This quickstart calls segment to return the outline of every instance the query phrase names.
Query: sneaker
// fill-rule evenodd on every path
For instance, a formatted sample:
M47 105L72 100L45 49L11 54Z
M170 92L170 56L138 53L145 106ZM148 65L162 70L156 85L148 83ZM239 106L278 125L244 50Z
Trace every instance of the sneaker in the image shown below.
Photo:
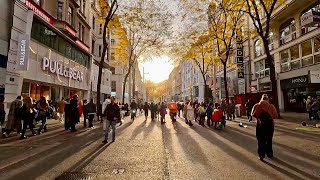
M103 140L102 143L107 144L109 142L107 140Z
M21 135L20 140L27 139L29 137L25 136L22 136Z
M7 138L10 136L5 132L4 131L3 135L6 139Z

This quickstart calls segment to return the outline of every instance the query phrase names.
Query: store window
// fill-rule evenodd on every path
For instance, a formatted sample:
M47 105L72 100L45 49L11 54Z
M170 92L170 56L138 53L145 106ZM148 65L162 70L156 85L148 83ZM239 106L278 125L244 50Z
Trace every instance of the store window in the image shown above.
M73 45L59 35L54 32L49 28L44 25L43 23L36 19L33 20L33 21L31 33L31 38L40 42L65 56L86 67L88 67L89 63L89 57L86 53L82 52L79 48Z
M25 98L29 96L30 87L30 83L28 82L23 82L21 93L21 95L24 99Z
M296 33L295 20L293 19L291 19L289 20L280 26L280 45L282 45L291 41L295 39L296 39Z
M49 86L33 83L31 83L30 93L30 97L34 100L39 100L43 95L48 101L50 98L50 88Z
M301 34L306 34L318 28L319 28L319 24L318 23L314 23L316 24L312 24L310 27L310 25L307 27L302 27L301 32L303 33ZM306 9L301 15L301 17L308 13L313 12L320 12L320 4L318 3L316 4L311 8Z
M320 36L315 38L314 39L314 59L315 63L320 63Z
M258 57L262 55L263 53L263 48L262 41L260 40L256 40L255 43L255 57Z

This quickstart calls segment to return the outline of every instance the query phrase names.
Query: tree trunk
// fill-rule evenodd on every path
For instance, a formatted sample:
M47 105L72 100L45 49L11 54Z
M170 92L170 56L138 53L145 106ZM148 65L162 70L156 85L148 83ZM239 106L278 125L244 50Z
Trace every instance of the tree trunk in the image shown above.
M107 48L108 50L107 46L109 45L103 45L102 57L101 58L99 64L98 78L97 87L97 103L99 106L101 99L100 95L101 93L101 87L102 75L102 71L104 63L104 59L106 54Z
M122 102L124 105L125 95L125 86L128 78L131 72L132 62L131 64L129 59L129 66L128 71L125 76L123 84L123 88L122 95L123 96L122 99L123 97Z
M228 90L227 75L227 67L226 62L223 62L224 74L224 84L226 100L227 105L229 105L229 95Z
M280 116L279 104L278 100L277 85L277 81L276 77L275 66L273 62L272 61L272 57L269 48L267 39L265 40L263 40L264 46L265 47L265 51L267 58L266 60L269 66L270 70L270 77L272 92L272 102L276 108L279 116Z

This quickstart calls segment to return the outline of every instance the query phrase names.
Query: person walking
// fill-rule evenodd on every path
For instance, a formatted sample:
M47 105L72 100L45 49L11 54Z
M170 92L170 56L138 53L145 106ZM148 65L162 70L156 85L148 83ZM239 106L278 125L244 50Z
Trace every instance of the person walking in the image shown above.
M187 112L187 125L188 123L190 127L191 126L193 125L191 121L194 120L195 116L194 115L194 110L193 103L194 102L190 101L186 108Z
M228 111L229 113L228 112L230 120L235 120L235 101L233 100L232 99L229 105Z
M199 124L202 126L204 126L204 124L206 113L206 109L204 107L204 103L202 103L198 106L199 120Z
M252 121L252 118L251 114L253 106L253 104L252 104L250 99L248 99L247 103L245 105L247 117L247 119L249 122Z
M66 99L66 102L64 110L65 111L64 116L64 124L65 130L69 130L70 128L70 113L71 115L70 108L70 99L68 99L70 98Z
M33 121L35 117L36 112L34 111L33 102L31 97L27 97L23 105L20 110L21 116L23 121L21 134L20 139L20 140L25 139L27 139L27 136L25 136L25 133L28 126L33 135L34 137L37 134L34 129L35 125L34 127Z
M278 118L278 114L276 109L274 105L270 104L268 96L265 93L262 97L260 102L255 105L254 106L252 112L252 116L256 118L257 119L256 134L257 139L258 143L258 153L260 160L264 159L266 154L269 158L273 158L273 153L272 142L274 131L274 119Z
M104 112L104 116L103 118L105 119L107 126L106 124L106 129L105 131L103 143L108 143L108 138L110 126L112 129L112 142L116 141L115 140L116 126L117 121L120 121L120 110L119 106L115 103L115 98L113 97L111 97L111 103L107 105Z
M147 120L148 114L150 107L146 101L143 107L143 109L145 116L145 120Z
M71 132L76 132L76 127L75 129L76 124L80 122L80 116L78 106L78 96L76 93L70 101L70 105L69 108L70 112L69 123L71 130Z
M93 123L94 117L97 111L97 109L96 105L93 101L93 97L90 101L91 102L87 104L86 109L87 107L87 111L89 122L89 128L94 128Z
M306 101L306 109L309 115L309 120L313 120L314 119L312 110L311 109L313 102L313 101L311 97L312 96L308 96L307 100Z
M0 95L0 122L1 132L3 133L5 130L4 125L5 117L6 113L4 107L4 99L5 99L3 95Z
M222 99L220 106L221 111L222 111L224 116L225 116L226 119L228 119L227 106L226 100L224 99Z
M207 124L207 126L210 126L211 124L211 120L213 112L213 103L209 103L209 104L206 110Z
M159 112L160 114L161 124L167 123L165 121L165 115L167 114L166 107L165 103L163 101L162 103L159 110L161 112Z
M47 128L46 124L47 120L47 113L49 108L49 104L47 102L45 97L43 96L42 96L37 104L38 116L38 118L41 122L41 124L37 131L37 134L40 134L44 129L44 132L47 132Z
M189 102L187 101L186 101L184 106L183 109L183 116L185 119L185 123L188 124L187 115L187 106Z
M316 120L320 120L318 112L320 109L320 97L315 98L313 100L313 104L311 106L312 113L313 115L313 119Z
M9 137L10 132L15 129L16 129L18 134L19 133L21 132L21 115L19 114L19 110L22 106L23 105L22 98L23 97L19 96L11 103L9 111L7 118L7 121L5 122L5 126L3 134L4 137Z
M66 111L64 111L66 103L65 99L64 98L63 96L61 100L61 101L58 102L58 108L57 108L59 115L59 122L61 123L63 121L64 117L64 112Z
M82 127L86 128L87 126L87 119L89 118L88 111L88 107L87 109L88 104L87 100L83 100L83 111L84 123L83 121L84 126Z
M153 102L152 101L150 106L151 116L151 120L154 120L155 118L158 107L157 104L156 104Z

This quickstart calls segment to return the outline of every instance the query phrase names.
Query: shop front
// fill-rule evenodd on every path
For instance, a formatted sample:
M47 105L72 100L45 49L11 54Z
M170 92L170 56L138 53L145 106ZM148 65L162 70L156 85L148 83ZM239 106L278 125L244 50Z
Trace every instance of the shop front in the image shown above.
M301 76L283 80L280 81L281 87L283 93L284 105L284 111L295 112L306 112L306 103L305 105L308 96L313 96L311 97L320 96L320 84L318 83L311 82L309 76L307 75L303 75L305 76Z
M42 96L46 97L49 100L56 102L62 98L69 98L76 94L78 95L80 99L88 99L90 71L89 72L90 57L89 53L72 44L69 39L60 34L53 28L36 19L34 19L31 32L28 55L28 70L24 71L21 71L22 78L22 85L21 92L22 96L29 96L37 100Z

